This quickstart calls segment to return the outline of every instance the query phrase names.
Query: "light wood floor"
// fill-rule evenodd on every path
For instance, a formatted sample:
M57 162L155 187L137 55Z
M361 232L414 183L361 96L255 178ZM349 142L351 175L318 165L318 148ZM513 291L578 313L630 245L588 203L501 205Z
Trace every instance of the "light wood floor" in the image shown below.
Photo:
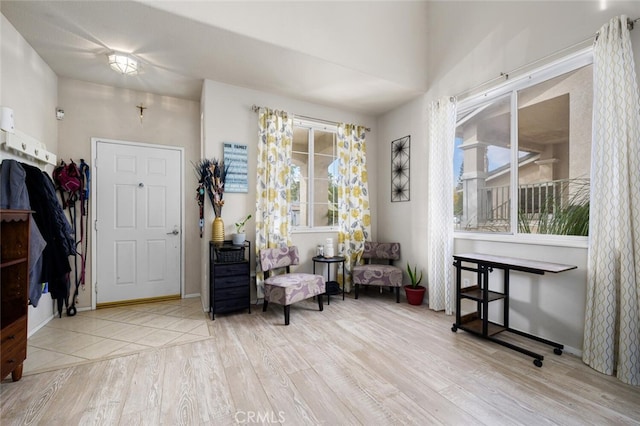
M544 367L536 368L530 358L461 331L451 332L452 317L403 303L396 304L391 294L367 293L358 300L336 298L320 313L315 302L300 302L291 308L291 324L284 327L282 308L274 304L265 314L255 305L251 312L216 316L216 320L208 322L210 336L196 341L180 342L39 373L26 373L18 383L5 378L0 385L0 422L3 426L23 424L180 425L288 424L293 425L388 425L405 424L518 425L556 424L567 425L640 424L640 390L593 371L572 355L555 356L550 348L527 340L527 346L545 355Z

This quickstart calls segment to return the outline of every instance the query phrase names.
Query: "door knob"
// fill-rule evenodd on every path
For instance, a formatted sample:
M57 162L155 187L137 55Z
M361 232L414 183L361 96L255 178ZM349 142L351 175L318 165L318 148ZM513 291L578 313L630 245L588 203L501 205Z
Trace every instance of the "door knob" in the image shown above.
M177 228L175 229L171 232L167 233L167 235L178 235L179 233L178 229Z

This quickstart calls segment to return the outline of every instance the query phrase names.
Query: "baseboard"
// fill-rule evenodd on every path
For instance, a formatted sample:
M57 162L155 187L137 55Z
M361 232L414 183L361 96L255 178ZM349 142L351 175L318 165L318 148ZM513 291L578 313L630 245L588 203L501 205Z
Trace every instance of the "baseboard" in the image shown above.
M182 297L186 299L191 298L198 298L202 295L199 293L194 293L196 294L191 294L185 295Z
M55 315L51 315L50 317L46 318L36 326L33 329L29 330L27 338L29 338L42 328L46 326L48 323L54 319Z
M571 354L580 358L582 357L583 351L572 347L568 346L565 345L563 351L564 349L564 352Z
M96 304L96 309L101 309L105 308L126 306L133 305L149 303L175 300L179 300L181 299L180 295L171 295L167 296L135 299L121 301L101 303Z

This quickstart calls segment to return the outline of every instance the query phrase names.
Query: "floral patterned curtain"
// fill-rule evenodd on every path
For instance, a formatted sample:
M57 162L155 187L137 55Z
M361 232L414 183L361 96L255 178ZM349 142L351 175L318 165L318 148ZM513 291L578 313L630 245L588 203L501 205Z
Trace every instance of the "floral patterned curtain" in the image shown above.
M338 201L339 221L338 243L342 245L345 258L346 276L343 283L346 292L351 290L351 274L352 266L357 263L363 252L365 240L369 239L371 229L371 222L368 189L368 183L365 156L365 127L346 124L339 124L337 128L339 166L338 181Z
M258 112L259 133L257 167L256 190L256 242L255 246L257 263L256 270L257 298L264 298L263 276L259 263L259 251L264 248L274 248L291 245L290 234L290 214L291 160L293 129L293 118L286 112L260 108Z

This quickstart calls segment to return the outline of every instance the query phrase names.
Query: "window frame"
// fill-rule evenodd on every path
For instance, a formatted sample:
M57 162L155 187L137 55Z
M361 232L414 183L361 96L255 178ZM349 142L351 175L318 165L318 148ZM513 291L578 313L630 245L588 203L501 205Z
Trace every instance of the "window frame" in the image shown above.
M337 149L337 125L328 124L323 122L293 117L293 129L300 128L310 129L307 150L309 161L307 170L308 192L307 225L303 226L290 224L292 233L312 233L316 232L321 233L334 232L339 229L338 223L332 226L327 225L317 226L313 225L315 203L313 202L315 195L315 175L314 171L315 155L315 137L314 132L317 130L334 134L335 160L339 159Z
M511 108L510 121L511 162L510 167L510 196L512 201L510 208L510 232L488 232L459 230L453 229L454 239L461 239L548 245L587 248L589 237L566 235L541 234L519 233L517 220L519 203L518 172L518 91L544 82L561 75L578 69L593 64L593 47L590 46L550 62L531 71L510 79L494 87L482 92L471 95L458 102L457 117L463 116L460 121L464 120L469 112L502 96L510 96ZM460 124L457 119L456 127Z

